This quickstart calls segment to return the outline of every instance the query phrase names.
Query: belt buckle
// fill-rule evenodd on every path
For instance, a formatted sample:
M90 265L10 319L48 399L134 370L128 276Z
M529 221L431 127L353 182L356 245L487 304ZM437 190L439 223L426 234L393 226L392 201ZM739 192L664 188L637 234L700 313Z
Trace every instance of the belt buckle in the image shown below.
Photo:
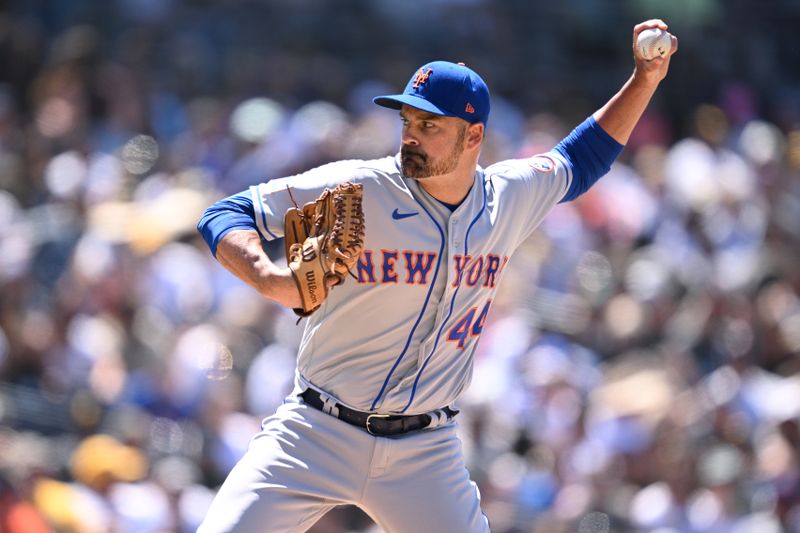
M367 431L370 435L377 436L381 436L381 435L374 433L370 428L370 420L373 418L388 418L393 415L386 414L382 414L375 413L368 415L365 426Z

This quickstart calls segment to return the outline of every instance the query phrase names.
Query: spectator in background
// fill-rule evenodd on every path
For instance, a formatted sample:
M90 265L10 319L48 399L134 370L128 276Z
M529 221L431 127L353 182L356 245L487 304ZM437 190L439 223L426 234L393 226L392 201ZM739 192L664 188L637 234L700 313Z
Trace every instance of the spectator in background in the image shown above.
M28 501L18 496L13 486L4 478L0 478L0 531L11 533L49 533L53 531L47 523L38 509Z

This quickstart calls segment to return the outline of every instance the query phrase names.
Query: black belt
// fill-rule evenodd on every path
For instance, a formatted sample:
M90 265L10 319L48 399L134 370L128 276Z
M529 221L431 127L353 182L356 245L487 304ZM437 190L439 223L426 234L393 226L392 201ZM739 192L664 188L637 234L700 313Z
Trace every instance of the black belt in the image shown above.
M373 435L380 436L395 436L426 428L431 424L432 416L428 414L408 415L388 415L364 412L351 409L337 402L334 407L338 413L328 412L343 421L362 429ZM325 404L320 393L312 389L307 389L299 396L309 405L326 413ZM459 411L445 407L440 410L451 420Z

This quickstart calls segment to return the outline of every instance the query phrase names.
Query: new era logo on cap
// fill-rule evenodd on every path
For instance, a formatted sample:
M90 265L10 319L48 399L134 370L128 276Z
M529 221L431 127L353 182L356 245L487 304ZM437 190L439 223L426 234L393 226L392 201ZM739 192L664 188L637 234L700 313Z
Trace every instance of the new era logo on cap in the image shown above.
M409 80L402 94L380 96L373 99L376 104L393 109L400 109L403 104L439 115L458 117L472 123L487 123L490 109L490 96L488 88L479 75L462 63L455 63L444 61L435 61L422 66Z

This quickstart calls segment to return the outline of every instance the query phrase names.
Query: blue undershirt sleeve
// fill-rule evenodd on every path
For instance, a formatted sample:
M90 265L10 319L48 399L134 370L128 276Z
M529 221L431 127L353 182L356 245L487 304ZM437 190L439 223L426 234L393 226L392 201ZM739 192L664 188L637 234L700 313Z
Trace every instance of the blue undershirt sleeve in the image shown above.
M573 200L586 191L601 177L610 170L611 165L621 152L624 146L615 140L590 116L578 126L553 149L565 158L572 168L572 180L568 190L561 202Z
M257 231L253 202L249 190L241 192L218 201L206 209L198 223L197 228L215 257L218 244L227 233L235 229L252 229Z

